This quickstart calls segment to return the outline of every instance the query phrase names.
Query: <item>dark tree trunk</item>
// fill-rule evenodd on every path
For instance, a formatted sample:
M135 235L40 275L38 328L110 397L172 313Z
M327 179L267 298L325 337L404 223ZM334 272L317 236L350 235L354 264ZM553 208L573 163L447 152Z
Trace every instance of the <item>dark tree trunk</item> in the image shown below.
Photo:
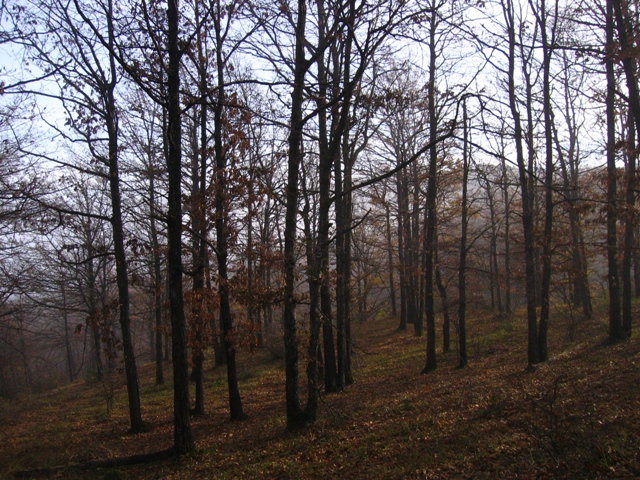
M346 386L353 384L352 365L351 310L352 301L351 290L352 268L352 226L353 218L352 195L350 191L353 184L352 179L352 168L355 161L355 157L351 151L351 146L349 142L349 126L346 127L344 137L344 147L345 151L344 155L345 169L343 182L345 191L350 193L345 194L343 210L345 233L342 247L344 256L343 261L344 266L342 287L343 291L341 295L344 308L344 333L345 341L344 352L345 356L344 363L344 380Z
M326 392L337 392L336 382L337 374L332 315L331 284L331 277L329 269L329 254L330 248L329 231L330 227L329 216L331 205L331 174L333 163L332 152L328 143L327 112L327 78L324 55L319 55L317 62L319 85L319 94L317 102L318 110L319 142L319 164L318 168L319 182L319 191L318 232L316 252L319 261L321 318L324 354L324 387ZM319 39L325 39L326 33L324 0L317 0Z
M504 213L504 260L505 282L505 311L507 315L511 315L511 278L510 255L510 210L509 187L509 183L507 177L507 173L506 162L503 157L502 164L502 187L503 191Z
M187 349L186 344L186 325L184 309L182 277L182 214L181 191L182 167L182 145L180 90L180 65L181 53L179 45L179 19L178 4L177 0L168 3L167 14L168 35L167 40L168 59L167 84L168 101L167 105L168 127L167 137L168 143L167 170L169 179L167 224L168 244L167 260L168 268L169 299L171 310L172 350L174 385L174 453L180 455L194 450L195 446L191 430L189 408L190 408Z
M502 300L501 278L498 260L498 250L497 246L498 240L498 222L496 219L496 203L494 197L494 192L492 189L492 181L485 177L486 184L486 188L490 218L490 252L489 256L490 268L491 298L492 296L492 309L496 308L501 316L504 312Z
M638 85L636 56L633 54L637 48L631 16L628 3L621 0L610 0L613 7L612 16L615 16L615 26L617 27L621 58L628 92L628 102L632 119L629 126L629 138L628 161L626 173L626 206L624 244L622 271L623 294L622 299L621 338L629 339L631 335L632 325L631 296L632 298L631 275L632 252L634 244L634 235L636 215L632 213L635 207L635 193L636 161L635 140L640 138L640 94ZM609 46L613 46L613 31L612 33L611 43L607 42ZM608 55L613 55L614 51L608 51Z
M420 264L421 258L420 253L420 215L419 213L420 189L417 165L414 163L409 166L411 174L413 186L412 211L411 214L411 232L409 240L410 250L407 252L411 259L411 268L409 305L414 321L414 336L422 336L423 332L423 316L420 307Z
M404 252L403 250L405 302L406 322L414 326L414 334L415 332L415 325L417 312L414 304L416 286L414 281L415 267L413 263L414 258L412 250L411 219L411 212L409 208L410 189L409 186L409 176L407 172L403 170L403 193L401 198L403 214L403 242Z
M339 390L352 383L351 368L351 341L350 337L351 307L350 282L351 278L351 226L352 214L351 191L352 182L351 173L355 158L350 142L352 91L362 75L364 64L361 64L353 79L351 77L351 50L353 45L356 9L355 0L348 0L348 13L345 19L345 34L342 64L343 70L342 78L343 82L342 101L336 126L332 140L331 149L334 158L336 230L336 324L337 376L336 383ZM340 63L336 57L336 64ZM339 80L336 74L335 80ZM344 171L340 168L344 165Z
M634 279L635 293L634 291L636 297L640 297L640 255L638 252L638 239L640 235L637 225L636 226L635 238L634 243L635 247L633 250L633 261Z
M469 164L468 126L466 102L463 105L464 125L463 168L462 191L461 218L461 229L460 252L458 285L459 291L458 330L459 352L459 367L464 367L468 364L467 353L466 324L466 266L467 250L468 204L467 199Z
M110 82L104 86L105 118L108 138L109 160L109 182L112 210L111 220L114 246L114 252L116 267L116 279L118 290L119 313L127 388L131 431L135 433L141 432L144 428L141 413L137 370L131 330L128 271L124 241L118 158L118 120L114 92L117 81L117 73L115 59L110 53ZM110 52L114 52L114 30L111 13L112 4L109 0L108 28Z
M551 42L548 41L546 4L545 0L541 0L540 8L536 16L540 28L543 54L543 109L545 140L545 217L543 239L542 266L541 297L541 308L538 335L538 361L546 361L548 357L547 335L550 313L550 296L552 256L553 206L553 180L554 168L552 110L551 101L551 58L553 45L555 41L555 24L552 28ZM556 1L556 14L558 4Z
M319 394L318 384L319 376L319 360L320 306L320 264L321 260L316 253L317 244L313 232L310 219L311 215L310 196L308 192L305 179L303 184L305 203L302 214L305 231L305 246L307 262L307 273L309 289L309 334L307 376L308 395L305 411L307 421L312 422L316 420Z
M149 168L150 222L150 229L153 253L153 277L152 281L153 287L154 304L155 326L155 352L156 374L156 385L162 385L164 382L163 365L163 355L162 328L163 324L162 313L162 290L161 259L156 222L157 211L156 206L155 192L154 169L150 162Z
M195 383L195 404L193 410L193 415L204 415L205 411L204 402L204 333L206 326L204 319L205 315L205 271L207 248L205 240L207 231L206 227L207 215L205 194L206 184L207 156L207 115L208 103L206 99L209 91L203 46L202 32L198 30L196 39L198 55L198 87L201 103L194 127L194 154L192 170L192 188L191 209L193 233L192 237L193 279L193 302L192 309L195 334L195 344L192 350L193 363L192 378ZM196 0L195 5L196 21L200 22L200 4Z
M392 237L391 227L390 208L385 199L384 203L385 205L386 232L387 238L388 265L389 283L389 292L392 311L392 315L395 319L397 315L396 298L396 294L394 278L394 264L393 260Z
M425 374L437 368L436 351L436 339L433 280L434 274L434 255L437 218L436 202L437 198L437 173L438 169L437 146L435 140L437 136L437 114L435 100L436 52L435 36L437 23L437 12L432 12L430 19L430 33L429 46L430 56L428 94L428 106L430 130L430 140L432 144L429 150L429 165L425 215L426 228L424 249L425 253L425 290L424 294L427 337L426 346L426 364L421 373Z
M62 309L65 333L65 345L68 374L70 382L73 382L75 377L74 373L73 356L73 352L71 347L71 343L68 320L67 300L66 289L66 281L63 271L62 273L60 286L62 295Z
M635 197L636 193L635 189L636 163L636 139L633 119L630 115L629 121L628 136L628 141L626 153L627 158L626 173L626 206L624 220L625 225L624 236L624 246L622 264L622 283L623 287L622 296L622 334L625 339L630 339L632 330L632 298L633 294L632 285L632 276L631 272L635 240L636 221L635 204Z
M538 349L538 335L536 306L537 300L533 206L533 192L531 186L532 164L526 165L523 147L523 133L521 119L517 104L515 78L515 52L516 42L513 6L511 0L505 0L503 4L505 21L509 38L509 62L508 73L509 105L514 122L516 152L522 201L522 218L525 246L526 291L527 313L528 347L528 363L530 367L539 362Z
M437 257L438 255L437 245L434 253L435 261L435 281L441 299L443 318L443 353L448 353L450 350L450 330L451 322L448 296L447 295L446 287L443 281Z
M615 161L615 146L616 142L615 127L615 106L616 86L613 55L615 50L614 35L614 9L613 4L615 0L608 0L606 6L607 10L606 27L606 45L607 55L605 60L607 83L606 111L607 125L607 246L609 301L609 339L612 344L622 339L622 323L620 303L620 282L618 270L617 249L617 176Z
M216 171L215 176L215 206L216 252L218 268L219 313L226 359L230 416L232 420L242 420L246 417L243 411L242 402L238 386L237 371L235 356L235 346L232 339L233 327L233 322L231 310L228 271L228 258L229 224L227 193L226 189L227 181L227 156L222 142L223 124L223 112L225 105L224 70L225 66L222 50L223 45L221 20L224 14L220 2L216 2L216 11L212 17L216 34L217 97L214 109L214 143Z
M298 186L299 172L302 156L302 134L303 124L302 109L304 85L304 79L307 68L304 53L306 17L306 0L298 0L294 65L294 74L290 124L287 184L284 242L284 278L285 282L284 293L283 319L285 354L285 376L287 429L291 430L299 428L306 423L307 419L300 405L298 386L298 356L297 333L295 314L296 302L295 295L296 237L299 188Z
M86 300L88 311L87 326L91 331L91 344L93 352L93 361L95 362L96 374L96 379L99 383L104 377L104 363L102 353L102 329L99 320L97 293L95 258L95 252L93 244L90 240L92 235L89 225L83 225L85 231L84 233L87 240L86 257L86 266L87 286Z
M204 361L204 346L203 333L205 326L203 319L204 313L204 260L201 254L201 238L204 209L203 200L200 190L198 143L194 138L194 155L192 167L192 186L190 204L192 224L192 267L193 271L192 310L191 328L194 334L194 343L191 348L192 356L192 366L191 381L195 383L195 404L191 414L200 415L205 414L204 405L203 367Z
M335 203L336 227L336 289L336 353L337 365L336 386L339 391L343 390L345 386L345 320L346 316L345 307L345 292L346 288L345 281L345 257L344 244L345 240L344 229L349 227L345 224L345 199L343 196L343 184L342 157L336 154L334 165L335 185L335 191L336 199Z
M400 170L397 174L397 179L398 219L398 247L399 269L400 297L400 322L398 328L399 332L407 329L407 298L406 275L406 269L404 245L404 238L405 210L404 206L406 201L404 171Z

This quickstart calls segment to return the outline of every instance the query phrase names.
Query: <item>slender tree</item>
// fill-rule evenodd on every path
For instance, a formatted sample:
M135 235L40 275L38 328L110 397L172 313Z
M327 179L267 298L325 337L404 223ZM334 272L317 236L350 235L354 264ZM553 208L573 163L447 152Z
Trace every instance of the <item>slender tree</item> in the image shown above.
M605 62L607 87L606 102L607 146L607 249L608 271L609 307L609 340L613 343L622 340L622 324L620 302L620 284L617 254L617 171L615 163L616 157L615 104L616 86L613 55L615 47L614 40L614 11L613 0L609 0L606 4L606 53Z
M467 240L468 216L468 205L467 198L469 167L469 153L468 130L467 105L463 100L463 166L462 189L461 218L460 255L458 284L459 294L458 323L459 361L459 367L465 367L468 361L467 356L466 315L466 306L467 300L466 296Z

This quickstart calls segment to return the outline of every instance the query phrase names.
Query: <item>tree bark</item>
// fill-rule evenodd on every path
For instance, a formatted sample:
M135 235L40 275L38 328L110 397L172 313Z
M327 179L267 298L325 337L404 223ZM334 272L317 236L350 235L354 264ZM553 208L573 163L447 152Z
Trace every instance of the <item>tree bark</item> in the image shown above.
M541 308L538 335L538 361L546 361L548 357L547 335L550 313L550 298L552 241L553 221L553 176L554 172L552 111L551 100L551 58L553 46L555 39L555 24L552 28L551 41L548 41L546 4L545 0L541 0L540 8L535 17L540 27L543 56L543 109L545 140L545 217L543 239L541 297ZM556 4L556 14L553 18L557 18L557 1Z
M156 209L154 168L150 162L149 169L149 188L150 220L150 231L153 254L153 276L152 280L154 303L155 327L155 352L156 374L156 385L162 385L164 382L163 363L162 320L162 290L161 259L156 222L156 217L157 213Z
M407 297L406 274L405 249L404 244L405 240L404 227L406 221L404 208L406 199L405 187L404 170L399 170L396 175L397 179L397 190L398 212L397 216L398 226L397 230L398 234L398 247L399 269L400 299L400 322L398 327L398 331L404 331L407 327Z
M503 0L503 11L509 39L509 56L508 79L509 106L514 122L514 136L522 202L522 219L524 235L525 251L527 322L528 339L527 356L529 367L539 362L538 349L538 336L536 307L537 301L533 207L533 195L530 178L531 172L531 165L526 165L523 147L523 133L521 119L517 104L515 78L515 53L516 41L514 19L513 4L511 0Z
M302 141L303 119L302 110L304 86L304 79L307 68L304 52L306 17L306 0L297 0L297 12L298 16L295 31L296 39L295 43L294 74L290 123L287 183L284 242L284 278L285 282L284 293L283 319L285 354L285 377L287 429L294 430L306 424L307 419L300 405L298 386L298 357L297 330L295 314L296 302L295 295L296 237L299 188L298 186L299 172L302 156Z
M631 113L629 143L627 155L628 161L626 173L626 207L624 245L622 269L622 281L623 285L621 329L622 338L628 339L631 335L632 325L631 299L632 295L631 276L632 253L634 242L634 235L636 216L633 212L635 208L635 193L636 161L635 140L640 138L640 94L637 75L637 63L635 53L637 49L628 3L618 0L609 0L612 4L617 29L620 48L620 53L628 91L628 102ZM610 45L614 44L606 42Z
M387 264L389 279L389 293L393 318L397 317L396 296L396 291L394 277L394 267L392 241L392 237L390 213L390 208L385 199L384 200L387 244L388 266Z
M327 112L327 77L324 54L318 56L317 62L319 86L319 94L317 102L318 110L319 144L319 159L318 172L319 190L318 231L316 253L318 257L320 281L320 312L323 336L324 364L324 389L328 393L337 391L336 379L337 375L333 325L331 290L331 277L329 269L329 254L330 248L329 231L330 227L329 216L331 205L331 174L333 163L332 152L328 143ZM318 0L318 33L320 42L326 41L326 16L324 0Z
M243 411L242 402L238 386L237 369L235 358L235 346L233 342L233 321L231 312L228 269L228 258L229 224L227 193L226 189L227 181L227 155L222 142L223 120L223 111L225 104L224 72L225 64L222 51L223 45L221 20L224 14L221 3L217 1L215 7L216 11L212 17L216 36L217 94L216 103L214 107L214 144L216 169L215 174L215 205L216 253L218 265L218 278L219 312L226 357L228 391L231 420L241 420L247 417Z
M436 202L437 198L437 173L438 169L437 146L435 142L437 135L437 115L435 99L436 55L435 35L437 26L437 11L432 11L430 17L430 28L429 49L430 55L428 92L429 131L432 144L429 150L429 164L425 214L426 230L424 243L425 257L424 267L425 287L424 295L427 337L426 346L426 363L421 373L425 374L437 368L436 349L436 340L433 279L434 271L434 255L437 218Z
M119 312L119 321L121 329L129 408L129 413L132 432L137 433L144 429L141 413L137 370L131 330L128 271L124 241L118 158L118 127L118 119L114 92L117 81L116 61L113 55L114 47L114 27L112 21L112 1L108 2L109 13L107 17L108 27L110 82L104 86L105 117L108 139L108 152L109 182L112 210L111 220L114 246L114 252L116 267L116 279L118 290Z
M617 255L617 171L615 163L616 136L615 127L615 107L616 85L613 56L615 51L614 36L614 0L607 0L606 7L606 53L605 62L607 86L606 105L607 135L607 249L608 271L609 307L609 341L614 344L622 339L622 323L620 303L620 285Z
M438 261L438 249L437 245L434 253L435 261L435 282L441 299L443 318L443 353L448 353L450 350L450 336L451 324L449 303L446 287L443 281L440 267Z
M458 285L459 291L458 328L459 352L459 367L464 367L468 364L467 351L466 326L466 276L468 209L467 195L468 189L469 159L468 132L468 124L466 102L463 105L464 124L463 164L462 195L461 214L461 229L460 252Z
M182 278L182 206L181 191L182 169L182 139L180 95L180 69L181 51L179 45L179 23L178 0L168 2L167 11L168 34L167 39L168 62L167 79L167 110L168 130L167 135L168 145L167 170L169 179L167 224L168 244L167 260L168 266L168 286L171 311L172 351L174 386L174 454L181 455L194 450L195 446L191 430L189 410L190 406L186 338L186 323L184 309Z

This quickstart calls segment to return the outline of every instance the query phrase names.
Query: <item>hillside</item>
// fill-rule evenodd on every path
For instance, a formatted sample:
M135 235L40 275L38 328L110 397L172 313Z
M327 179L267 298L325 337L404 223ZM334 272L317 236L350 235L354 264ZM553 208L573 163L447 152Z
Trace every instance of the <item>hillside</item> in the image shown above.
M569 315L556 310L549 341L551 360L526 373L525 326L520 320L505 321L483 312L470 315L469 368L457 369L455 352L439 356L438 370L425 376L418 375L424 363L424 338L414 338L411 331L395 333L396 320L378 319L354 327L357 345L354 361L356 383L340 394L322 396L319 419L313 426L296 433L285 432L283 363L265 349L257 354L242 353L239 366L241 392L249 420L239 423L228 422L224 369L209 369L206 373L207 415L192 420L198 451L186 457L143 465L90 471L62 470L54 478L156 479L235 478L297 479L502 478L639 478L640 470L640 341L637 336L628 342L608 347L605 316L575 325L574 339L569 334ZM116 385L114 408L107 416L104 385L77 383L44 393L0 401L0 475L10 478L15 472L160 450L171 447L172 429L171 385L154 386L152 365L142 366L142 402L144 419L152 425L149 433L129 435L125 386Z

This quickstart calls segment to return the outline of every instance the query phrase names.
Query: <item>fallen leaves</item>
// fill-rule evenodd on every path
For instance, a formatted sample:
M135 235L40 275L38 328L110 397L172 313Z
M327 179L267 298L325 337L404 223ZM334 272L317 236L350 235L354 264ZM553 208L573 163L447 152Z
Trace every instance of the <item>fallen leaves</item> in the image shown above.
M455 353L440 355L438 369L426 375L418 376L424 354L424 340L409 333L394 333L395 321L380 319L354 327L354 335L369 353L359 359L355 383L341 394L323 395L318 422L297 433L285 432L283 366L266 354L240 354L239 370L246 373L239 386L250 418L242 423L228 421L226 385L223 370L208 370L205 375L206 415L192 419L198 452L161 463L120 468L119 478L143 479L240 478L296 479L357 478L369 479L420 478L620 478L640 475L640 371L640 340L604 348L598 336L605 319L581 323L575 342L568 344L561 332L553 332L552 360L540 365L534 374L525 373L525 325L515 321L507 327L489 315L475 315L469 326L470 344L470 366L458 370ZM5 472L155 451L172 445L172 392L170 386L155 387L152 365L141 366L143 417L151 426L150 433L127 435L128 421L124 389L118 389L112 413L106 417L99 387L79 383L48 393L2 404L0 471ZM82 474L66 471L63 478L88 478Z

